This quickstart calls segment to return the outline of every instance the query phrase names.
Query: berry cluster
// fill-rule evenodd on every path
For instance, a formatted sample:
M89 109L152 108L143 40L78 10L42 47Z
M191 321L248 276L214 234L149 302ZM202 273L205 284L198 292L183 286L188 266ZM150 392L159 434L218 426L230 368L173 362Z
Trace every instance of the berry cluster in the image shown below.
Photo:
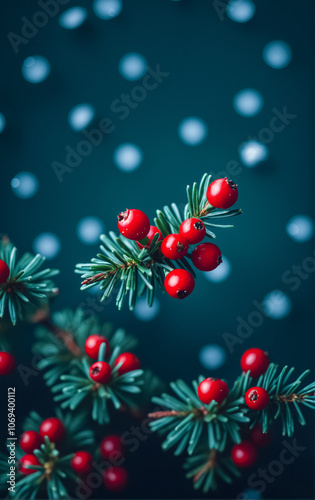
M231 458L236 465L240 467L248 467L254 464L257 458L257 451L255 445L260 446L264 446L269 440L270 436L262 433L262 426L256 425L251 432L251 440L245 441L239 444L235 444L232 450ZM208 405L211 401L216 401L220 406L227 397L229 393L229 389L226 383L222 380L210 377L202 381L198 387L198 394L199 398L203 403ZM258 348L251 348L244 353L241 359L241 367L244 373L250 372L251 377L257 378L265 373L270 363L267 353ZM245 402L249 409L254 410L262 410L268 405L269 399L268 391L261 387L252 387L247 390L244 398Z
M92 380L100 384L108 384L111 379L113 369L119 376L132 371L140 369L140 360L133 353L125 352L119 355L114 362L112 367L108 361L97 361L92 364L89 369L89 375ZM106 358L109 358L110 352L110 346L108 341L103 335L93 334L88 337L85 343L85 349L86 353L91 359L95 360L99 359L100 349L103 343L105 349L105 354Z
M121 441L120 436L116 435L109 435L104 438L101 443L100 448L100 452L103 458L110 462L116 463L125 457L125 449ZM119 491L123 490L126 486L128 481L128 474L125 468L120 466L112 465L106 469L103 476L103 480L106 488L111 491Z
M124 212L121 212L118 216L118 228L121 234L128 239L136 241L140 249L144 247L148 249L155 235L159 235L157 241L161 241L160 251L165 259L172 260L179 260L185 257L188 253L190 245L197 245L188 256L196 268L203 271L213 271L222 261L222 255L218 246L212 243L201 243L206 235L206 229L205 225L201 219L194 217L188 218L181 223L178 234L173 233L163 237L158 228L150 225L150 221L146 214L139 210L135 209L128 209ZM225 209L231 207L236 201L238 197L238 193L237 186L226 178L215 180L210 184L207 190L207 205L217 208ZM184 269L173 269L166 275L164 283L165 290L172 298L183 299L190 295L194 289L195 283L194 278L190 272Z

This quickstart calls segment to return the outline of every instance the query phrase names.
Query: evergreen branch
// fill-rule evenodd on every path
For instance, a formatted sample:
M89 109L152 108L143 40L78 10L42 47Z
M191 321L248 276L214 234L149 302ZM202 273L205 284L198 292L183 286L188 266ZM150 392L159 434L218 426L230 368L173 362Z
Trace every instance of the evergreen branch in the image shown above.
M159 235L155 235L149 247L140 248L136 242L128 240L123 237L116 237L115 233L110 232L109 236L101 235L101 252L88 263L77 264L75 272L82 275L81 290L85 290L99 284L102 295L100 300L104 301L111 295L116 285L119 286L116 301L117 308L121 310L128 294L129 296L128 303L130 311L134 308L138 297L147 292L147 302L150 308L154 299L155 291L158 286L164 292L164 280L169 271L178 268L186 269L195 276L194 270L188 261L184 258L174 261L170 261L164 257L160 250L161 241L158 241ZM241 214L241 210L222 210L211 206L207 200L206 194L211 178L209 174L204 174L199 185L194 183L191 190L189 185L186 190L188 202L182 214L176 204L172 203L170 207L166 206L161 210L157 210L157 215L154 221L163 238L172 233L178 233L181 222L190 217L196 217L204 220L206 226L229 228L234 226L228 225L213 224L210 219L222 217L229 217ZM211 230L206 229L207 236L214 239L216 236Z
M0 259L7 263L11 272L6 282L0 284L0 318L3 318L7 311L13 325L15 325L18 318L21 320L28 320L35 314L37 310L45 306L58 292L51 278L57 275L60 271L52 269L39 270L43 263L45 258L39 255L34 256L28 253L24 254L19 260L16 259L17 253L17 249L6 239L2 239L0 246Z
M239 376L228 396L220 405L213 400L208 406L200 403L197 390L198 386L197 380L192 382L193 390L181 380L169 384L177 397L164 393L159 397L152 398L153 402L166 409L150 413L149 417L154 420L150 423L151 430L167 434L162 446L163 449L168 449L178 444L175 454L182 453L186 448L189 455L192 455L200 440L207 436L209 449L224 450L228 436L236 443L241 442L240 431L240 423L249 422L249 418L245 415L246 409L241 409L243 402L243 396L249 386L250 380L249 374ZM199 376L199 384L205 377Z

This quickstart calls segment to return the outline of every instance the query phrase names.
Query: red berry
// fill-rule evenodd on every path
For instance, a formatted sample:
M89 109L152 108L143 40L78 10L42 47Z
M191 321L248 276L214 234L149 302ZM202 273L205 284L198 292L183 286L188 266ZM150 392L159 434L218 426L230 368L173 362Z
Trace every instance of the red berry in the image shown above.
M270 363L267 353L262 350L258 348L251 348L244 353L241 359L241 368L244 372L251 371L250 375L253 377L258 377L265 373Z
M92 469L92 464L93 458L90 453L89 453L85 451L78 451L80 452L76 452L74 457L72 458L71 462L71 466L74 470L76 472L80 474L85 474L91 471Z
M128 474L126 470L121 467L113 466L105 470L103 478L104 482L106 488L112 491L119 491L123 490L126 486L128 481Z
M265 408L268 404L269 400L269 395L267 391L261 387L252 387L246 392L245 397L245 402L250 409L257 410L261 410Z
M85 350L87 355L91 358L97 360L98 358L99 349L101 344L105 342L106 344L106 356L108 357L110 353L110 346L108 340L103 336L97 334L93 334L88 337L85 343Z
M141 240L147 236L149 232L150 228L150 223L149 219L145 213L139 210L135 209L128 209L124 212L121 212L118 216L118 228L121 234L128 239L137 241Z
M18 468L19 472L25 475L29 475L36 472L38 471L35 469L31 469L24 467L27 465L33 465L40 466L41 464L35 455L29 454L22 456L18 463Z
M220 249L216 245L212 243L202 243L195 248L192 253L191 256L192 261L196 268L203 271L211 271L215 269L222 261L222 257Z
M164 256L165 257L172 260L176 260L182 258L187 254L189 247L187 240L182 236L178 234L171 234L163 239L161 246L161 250Z
M32 431L27 431L22 434L22 435L20 439L20 445L23 451L27 453L32 453L36 449L40 449L41 444L45 443L42 437L38 432Z
M183 299L190 295L194 289L195 285L195 281L191 273L186 270L182 269L174 269L168 273L164 281L165 291L172 297L178 299Z
M228 396L229 389L226 383L220 379L216 379L211 377L204 380L199 384L198 389L198 395L200 400L205 404L209 404L213 400L220 404L222 403L224 399Z
M250 434L250 440L255 446L260 447L264 447L270 444L271 440L271 436L270 432L266 433L263 433L261 424L257 424L251 429Z
M120 354L116 359L114 365L115 366L122 362L122 364L118 370L118 374L121 375L130 372L134 370L140 369L141 365L140 361L137 356L132 353L128 352L127 352Z
M93 363L89 370L89 374L92 380L96 382L101 384L105 384L108 383L111 378L111 372L112 370L109 364L105 362L99 361L94 363Z
M106 459L111 460L111 459L115 460L116 459L124 456L124 450L123 445L122 445L120 436L116 435L111 435L104 438L101 443L100 448L101 455Z
M16 364L15 357L14 359L13 355L7 352L2 352L1 350L0 355L0 375L7 375L14 371Z
M149 241L147 245L145 245L145 248L149 249L153 238L158 232L159 236L159 237L157 241L159 241L163 240L163 237L159 229L155 226L150 226L150 229L148 234L147 235L147 239L148 237ZM144 246L137 242L137 246L138 245L141 250Z
M9 276L10 272L10 270L6 262L0 259L0 284L2 284L6 282Z
M209 203L214 207L224 209L231 207L237 200L238 196L238 192L237 185L233 181L229 180L225 177L214 181L210 184L207 190L207 198Z
M188 218L181 224L179 230L179 234L185 238L189 244L196 244L201 242L204 238L206 234L206 228L203 222L196 218Z
M247 441L243 441L242 443L234 445L231 455L233 462L239 467L250 467L256 462L257 458L257 452L255 448L251 443Z
M48 436L49 440L54 443L62 440L65 434L65 429L64 425L61 421L61 420L55 417L52 417L47 419L43 421L40 427L40 435L43 437Z

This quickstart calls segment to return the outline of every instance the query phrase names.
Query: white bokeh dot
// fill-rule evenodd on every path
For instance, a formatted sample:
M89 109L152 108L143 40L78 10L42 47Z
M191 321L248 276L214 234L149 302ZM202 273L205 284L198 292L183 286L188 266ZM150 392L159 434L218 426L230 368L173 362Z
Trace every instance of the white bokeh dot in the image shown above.
M286 226L286 232L294 241L299 242L306 242L313 238L314 226L313 220L309 216L305 215L296 215L290 219Z
M55 258L59 253L61 248L61 244L59 238L53 233L46 232L42 233L35 238L33 242L33 248L35 252L40 254L45 257L49 260Z
M205 346L200 350L199 357L200 362L203 367L210 370L214 370L219 368L225 363L226 359L226 354L223 348L218 345L214 344L210 344Z
M281 69L285 67L290 63L292 56L292 52L290 46L284 41L277 40L269 43L264 47L263 52L263 58L266 64L275 69Z
M38 189L38 179L33 173L29 172L19 172L11 181L11 187L15 195L19 198L24 199L28 199L32 197L37 193Z
M97 243L99 240L100 235L104 232L104 225L101 219L97 217L84 217L78 222L76 231L79 239L82 243L89 245Z
M143 154L140 148L136 145L132 143L123 143L116 148L113 154L113 160L118 169L125 172L131 172L139 168L143 160Z
M4 130L6 126L6 119L3 113L0 113L0 132L1 134Z
M222 282L228 279L231 273L232 269L231 263L230 262L228 258L224 256L222 256L222 262L218 267L211 271L203 273L207 280L212 281L210 282L217 283Z
M71 109L68 115L68 121L71 128L75 131L81 131L85 129L93 120L95 116L95 111L93 107L89 104L79 104Z
M143 77L146 73L147 65L147 61L142 55L137 53L132 52L127 54L122 57L119 63L119 71L121 75L126 79L130 81L134 81L139 79Z
M178 128L178 134L180 139L186 144L190 146L196 146L202 143L206 138L208 134L208 128L205 122L201 119L197 117L188 117L181 121Z
M138 320L146 322L147 321L151 321L156 318L160 310L160 306L159 301L155 298L151 307L148 306L146 298L142 297L137 300L133 313Z
M25 80L29 82L34 84L43 82L49 75L51 70L49 61L45 57L36 55L38 56L33 56L27 57L24 61L22 65L22 73Z
M241 116L248 117L252 117L257 115L261 110L263 106L263 98L261 94L257 90L248 88L240 91L234 97L233 102L233 106L236 112Z
M235 22L240 23L244 23L250 21L253 17L255 13L256 8L254 3L250 0L230 0L227 6L226 11L229 18Z
M292 304L290 299L288 295L283 292L279 290L274 290L266 295L263 301L263 307L265 311L266 315L272 319L281 319L289 315L292 308Z
M83 7L76 6L70 8L63 12L59 18L59 25L65 29L72 30L77 28L81 26L85 21L87 17L87 10Z
M256 140L250 140L243 143L242 144L239 149L239 155L241 160L244 165L250 168L254 167L263 162L267 160L269 156L269 151L266 145Z
M103 20L108 20L112 19L116 17L121 13L123 5L121 0L94 0L93 5L93 9L96 16Z

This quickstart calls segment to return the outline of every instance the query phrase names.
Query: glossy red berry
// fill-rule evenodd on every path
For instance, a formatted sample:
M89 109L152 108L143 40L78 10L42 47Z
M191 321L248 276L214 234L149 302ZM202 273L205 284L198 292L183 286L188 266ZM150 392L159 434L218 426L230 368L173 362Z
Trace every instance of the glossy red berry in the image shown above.
M101 384L105 384L108 383L111 378L111 371L112 371L111 367L108 363L100 361L93 363L89 370L89 374L92 380L96 382Z
M10 270L6 262L0 259L0 284L2 284L6 282L9 276L10 272Z
M22 457L21 458L18 463L18 468L19 472L25 475L29 475L34 473L38 471L35 469L31 469L24 467L27 465L33 465L40 466L41 464L35 455L31 454L27 454Z
M229 389L226 383L220 379L216 379L211 377L204 380L199 384L198 389L198 395L200 400L205 404L209 404L213 400L220 404L222 403L224 399L228 396Z
M196 218L188 218L181 224L179 230L179 234L185 238L189 244L196 244L201 242L204 238L206 234L206 228L203 222Z
M229 180L225 177L214 181L210 184L207 190L207 199L210 204L214 207L224 209L231 207L237 200L238 196L238 192L237 185L233 181Z
M114 366L116 366L121 363L122 363L120 367L118 369L118 375L122 375L131 371L135 370L140 369L141 365L140 361L137 356L132 353L128 352L126 352L121 354L117 357L115 361Z
M182 258L187 254L189 247L187 240L182 236L178 234L170 234L164 238L161 247L162 254L167 258L171 260L176 260Z
M271 436L270 432L264 433L263 434L263 429L261 424L255 424L255 426L251 429L250 434L250 440L252 444L258 447L265 447L269 445L271 441Z
M124 452L125 452L123 445L122 445L120 436L116 435L109 435L111 436L106 436L102 441L100 446L100 450L101 454L105 459L112 460L118 459L124 456Z
M110 353L110 346L108 340L103 336L97 334L93 334L88 337L85 343L85 351L88 356L92 359L93 359L97 360L98 358L99 349L101 345L101 344L105 342L106 346L106 356L108 357Z
M236 466L243 468L244 467L249 467L253 465L256 461L258 456L255 447L251 443L247 441L243 441L242 443L234 445L232 449L231 457Z
M215 244L211 243L202 243L195 248L192 253L191 256L192 261L196 268L203 271L211 271L218 267L222 260L222 255L220 249Z
M251 409L256 410L261 410L265 408L268 404L269 400L269 395L267 391L263 388L261 387L252 387L246 392L245 397L245 402L247 406Z
M27 431L22 434L22 435L20 439L20 445L23 451L27 453L32 453L36 449L40 449L41 445L45 442L44 441L42 437L38 432L32 431Z
M186 270L182 269L174 269L168 273L164 281L165 291L172 297L178 299L183 299L190 295L194 289L195 285L195 281L193 275Z
M241 359L241 368L244 372L251 371L250 375L253 377L258 377L265 373L270 363L268 356L268 354L261 349L257 348L251 348L244 353Z
M159 236L159 237L157 241L159 241L163 240L163 237L159 229L155 226L150 226L150 228L149 232L146 237L147 237L149 241L147 245L145 245L145 248L149 249L153 238L158 232ZM138 245L141 250L144 246L138 242L137 241L137 245Z
M1 351L0 354L0 375L6 375L10 374L14 370L16 366L16 362L15 359L11 353Z
M126 486L128 481L128 474L125 469L121 467L113 466L105 470L103 478L105 486L108 490L113 491L119 491L123 490Z
M65 435L65 429L64 425L61 421L61 420L55 417L52 417L47 419L43 421L40 427L40 435L43 437L48 436L49 440L54 443L57 442L61 441Z
M145 213L139 210L135 209L128 209L124 212L121 212L118 216L118 228L121 234L128 239L137 241L141 240L147 236L149 232L150 228L150 223L149 219Z
M71 462L71 466L76 473L80 474L86 474L92 470L92 464L93 458L90 453L89 453L85 451L78 451L80 452L76 452L74 457L72 458Z

